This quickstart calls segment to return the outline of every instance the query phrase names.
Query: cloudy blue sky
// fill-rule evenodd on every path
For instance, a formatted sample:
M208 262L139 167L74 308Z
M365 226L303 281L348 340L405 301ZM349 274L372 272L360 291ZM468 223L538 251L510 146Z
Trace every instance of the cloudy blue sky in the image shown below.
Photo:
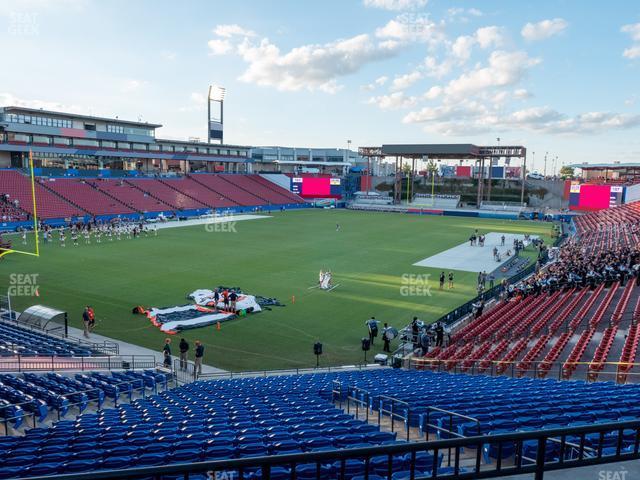
M409 0L263 1L177 1L0 0L0 37L3 65L0 83L0 105L18 104L163 123L162 135L170 138L206 137L206 87L213 82L227 87L225 141L241 144L343 147L351 139L354 146L399 142L470 142L490 145L499 136L502 143L523 144L536 153L537 170L546 151L562 163L589 161L640 161L640 3L632 1L559 0L479 1Z

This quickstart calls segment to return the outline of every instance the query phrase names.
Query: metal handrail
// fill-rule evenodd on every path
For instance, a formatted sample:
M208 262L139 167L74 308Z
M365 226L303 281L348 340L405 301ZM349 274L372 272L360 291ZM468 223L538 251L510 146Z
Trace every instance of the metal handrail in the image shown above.
M355 417L357 420L359 417L359 409L361 405L364 407L366 414L366 420L368 423L369 417L369 402L371 397L370 392L366 390L356 386L349 386L347 390L347 396L346 400L347 408L347 413L350 413L350 404L352 401L355 405L356 410ZM357 397L358 393L363 393L365 397L365 401Z
M416 457L419 452L432 452L435 461L442 450L451 448L456 451L453 478L450 473L444 474L449 478L464 480L480 478L492 478L522 474L535 474L535 480L542 480L546 471L640 459L640 420L615 423L597 424L567 428L498 434L490 436L479 436L423 442L412 442L348 449L220 460L162 466L140 467L126 469L96 471L88 473L56 475L57 480L124 480L154 476L159 479L162 475L182 475L188 480L191 474L199 474L213 472L238 472L241 478L248 469L259 468L263 479L271 479L271 469L276 466L291 467L294 473L298 465L315 463L317 467L316 479L321 479L321 464L340 462L340 478L345 478L345 463L351 459L364 459L366 471L372 457L387 456L391 465L394 455L409 455L411 478L416 478ZM581 448L576 458L565 459L563 454L558 460L546 461L547 443L551 438L560 438L561 450L566 447L566 436L580 436L580 445L584 445L586 435L599 433L599 443L595 455L585 455L585 450ZM460 467L460 451L465 448L476 448L476 462L471 471L461 472ZM487 445L498 445L499 461L481 467L482 448ZM603 440L606 432L618 432L618 443L613 454L603 455ZM524 464L522 454L523 444L528 441L537 441L536 457L534 463ZM504 445L514 445L517 452L513 466L504 466L499 456ZM624 432L632 429L635 433L633 448L630 452L622 452L621 438ZM37 476L26 480L49 480L51 476ZM444 478L434 468L431 479Z
M69 397L73 395L86 394L92 392L103 391L98 388L93 388L85 390L63 394L58 394L59 397L65 398L69 401L68 406L69 408L74 407L80 405L85 402L80 401L76 402L72 402ZM89 398L86 403L88 404L94 401L98 402L97 403L97 410L101 409L102 402L99 399L99 393L98 395L98 399L96 400ZM56 407L58 422L62 417L59 406L57 409Z
M13 320L0 318L0 322L5 322L11 325L14 325L27 330L35 331L39 333L66 341L73 344L74 343L82 346L108 355L110 350L114 356L119 354L119 344L116 342L105 341L101 342L90 342L81 338L54 332L64 327L58 327L54 329L46 330L40 326L33 324L20 323L18 320L19 316Z
M462 418L468 420L477 424L478 430L477 428L478 435L481 435L481 424L479 420L475 418L466 415L432 406L427 406L425 425L427 429L425 429L425 438L428 439L428 431L428 427L432 427L439 431L443 431L457 437L463 437L465 436L451 430L447 430L434 424L430 424L430 411L435 411L443 413L449 415L450 421L449 428L452 429L452 420L454 416Z
M448 373L476 374L510 376L516 378L524 377L529 373L535 378L550 378L553 374L557 380L575 380L579 376L575 373L568 379L562 376L562 366L583 366L587 367L593 362L589 361L563 361L557 360L552 362L543 360L529 361L530 367L525 369L518 369L517 365L522 362L519 360L461 359L464 365L456 365L454 369L447 370ZM636 379L640 376L640 371L635 371L628 370L623 372L619 370L621 366L628 367L640 367L640 362L602 362L603 370L599 370L599 376L614 376L613 381L622 384L627 383L629 377ZM431 358L417 357L412 357L408 363L409 369L424 369L433 367L437 371L441 371L443 361ZM589 372L586 368L582 373L586 381L593 381L589 376ZM501 366L501 372L497 372L496 366ZM483 363L487 367L479 368ZM611 367L607 371L605 367Z
M0 371L7 372L40 371L79 370L81 371L108 370L156 368L155 356L151 355L132 355L72 357L64 357L52 355L42 356L24 356L19 354L13 357L0 357Z
M342 390L343 392L342 386L342 382L339 380L333 380L332 383L332 403L336 403L336 395L339 402L339 408L342 409Z
M27 410L22 408L23 405L30 405L31 401L27 402L23 402L16 404L4 405L0 406L0 410L2 411L6 410L10 408L19 407L23 410L24 414L20 417L21 416L9 417L2 417L2 422L4 423L5 431L5 435L9 435L9 427L8 423L12 420L16 420L16 419L28 417L32 417L34 429L37 423L36 418L36 413Z
M408 402L386 395L379 395L377 398L379 402L378 413L378 424L381 424L381 416L384 414L389 414L391 421L391 431L394 432L395 422L396 418L403 420L405 424L406 436L408 442L410 435L410 419L411 407ZM406 417L396 412L394 408L396 404L401 405L406 407ZM391 402L391 407L389 411L384 408L384 401L386 400Z
M260 377L276 376L283 375L294 375L318 373L326 373L347 371L356 370L364 370L386 368L388 367L376 364L360 364L356 365L348 365L328 367L310 368L301 368L289 369L234 372L204 373L198 376L198 379L230 379L237 378Z

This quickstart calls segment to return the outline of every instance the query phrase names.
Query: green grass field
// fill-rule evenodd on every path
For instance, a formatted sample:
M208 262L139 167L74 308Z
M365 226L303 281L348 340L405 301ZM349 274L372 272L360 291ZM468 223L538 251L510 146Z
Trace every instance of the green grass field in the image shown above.
M68 311L71 325L81 327L82 307L88 303L94 306L98 320L97 333L159 350L165 336L144 317L131 314L132 306L139 305L163 307L187 303L184 295L198 288L212 288L220 284L240 287L249 293L277 298L287 306L223 323L220 332L213 326L185 331L181 334L191 342L200 338L206 347L205 363L232 371L315 366L312 344L318 339L325 345L321 365L351 364L361 362L360 338L367 335L364 323L371 315L398 328L407 324L414 314L429 322L473 297L477 272L456 272L456 288L452 291L438 291L437 284L439 271L411 265L417 261L466 241L473 230L537 234L549 241L550 225L543 223L359 212L340 210L301 210L275 214L274 218L237 222L235 232L207 232L204 226L162 229L158 236L99 244L73 246L68 238L64 249L59 246L57 235L53 244L42 246L40 258L9 254L0 263L0 291L7 291L10 273L38 273L39 297L13 297L13 308L20 309L38 303ZM430 274L431 296L402 296L403 274ZM320 268L330 268L339 287L330 293L307 288L316 283ZM383 347L377 343L369 358ZM20 238L14 237L15 246L20 248ZM340 222L341 230L336 232L335 224Z

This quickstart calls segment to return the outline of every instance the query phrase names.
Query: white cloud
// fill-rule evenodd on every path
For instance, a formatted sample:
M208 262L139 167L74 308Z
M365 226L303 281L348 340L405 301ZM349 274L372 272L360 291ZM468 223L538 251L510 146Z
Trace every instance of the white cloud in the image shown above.
M443 122L454 119L459 121L465 118L473 118L480 115L484 115L488 113L487 108L478 102L472 101L464 101L456 104L442 105L434 107L425 107L418 111L408 113L403 119L403 123L422 123L435 121L439 122Z
M441 78L449 74L453 68L455 62L449 58L440 63L438 61L435 57L431 56L427 56L424 61L424 65L426 68L425 74L430 77Z
M475 38L481 48L484 49L492 47L500 47L503 42L503 36L501 32L501 28L496 26L488 26L477 29L475 34Z
M367 91L371 91L376 89L376 88L384 86L384 84L388 81L388 77L386 76L383 76L379 77L373 82L369 84L365 85L362 86L361 89Z
M640 42L640 23L635 23L637 24L632 24L624 25L621 29L622 32L630 35L633 41Z
M428 100L434 100L440 96L441 94L442 96L443 91L442 87L438 86L433 86L429 88L429 90L424 94L424 98Z
M285 53L264 37L258 44L246 38L236 48L236 53L249 65L239 80L262 86L271 86L283 91L318 90L333 94L341 88L337 83L337 78L357 72L365 65L394 56L397 52L397 46L375 41L367 33L350 38L338 40L323 44L313 44L297 47Z
M189 105L179 108L179 111L183 112L204 111L207 105L207 97L204 93L196 92L192 92L189 97Z
M640 45L636 45L636 46L631 47L624 50L623 55L623 56L627 58L632 59L640 58Z
M417 71L395 77L392 83L391 89L394 91L403 90L409 87L419 80L423 77L421 73Z
M0 105L7 106L12 106L30 108L74 113L81 114L89 114L88 110L82 107L75 105L69 105L51 101L38 99L24 99L17 97L10 93L6 92L0 92Z
M429 0L363 0L364 7L369 7L395 11L402 10L418 9L426 6Z
M426 15L416 15L402 14L388 22L382 27L376 29L375 35L379 38L391 39L401 42L420 42L429 44L432 49L442 43L447 39L444 30L444 23L441 22L437 23L431 20Z
M470 36L458 36L451 46L451 52L454 57L461 63L465 63L470 57L472 53L472 49L476 41L474 37Z
M542 125L547 124L550 122L561 120L563 117L560 113L546 106L542 107L533 107L513 112L510 116L508 121L516 125Z
M229 53L233 50L233 46L231 42L225 39L213 39L208 41L208 46L212 55L224 55Z
M519 99L526 99L531 97L532 96L530 92L525 89L516 89L513 93L514 98Z
M607 112L588 112L570 116L547 106L535 106L513 110L511 100L526 100L533 95L523 87L515 88L525 77L528 70L539 63L539 59L529 57L525 52L492 51L486 65L479 65L444 84L432 86L419 98L400 96L394 99L378 99L376 103L382 108L383 100L386 108L401 108L427 102L431 103L409 112L403 117L403 124L423 124L425 132L448 136L466 136L498 131L529 131L547 134L570 134L575 135L596 134L612 130L629 129L640 125L640 115L636 115Z
M123 83L121 89L123 92L128 93L132 92L137 91L148 84L148 82L144 80L132 79L126 79Z
M629 34L632 40L637 43L628 48L623 51L623 56L629 59L633 59L640 58L640 22L635 24L631 24L625 25L621 28L621 32Z
M547 106L527 108L511 112L495 111L480 102L466 100L456 104L427 107L417 111L408 113L403 119L403 123L425 123L425 131L448 136L465 136L499 130L504 131L522 130L548 134L570 134L579 135L603 133L610 130L620 130L632 128L640 125L640 115L632 115L604 112L591 112L570 116L563 114Z
M546 39L558 34L565 30L569 24L564 19L560 18L555 18L553 19L548 19L535 23L528 23L521 29L521 34L527 41L537 41Z
M478 67L450 81L445 88L445 92L448 97L454 98L463 98L490 88L510 86L519 82L524 76L529 68L540 63L539 59L532 58L522 51L515 52L493 51L489 58L489 65L486 67Z
M215 35L226 38L230 38L236 36L252 37L256 36L255 32L244 28L236 24L223 24L217 26L214 30Z
M379 86L382 86L387 82L388 78L387 76L380 76L382 77L378 77L375 81L375 84Z
M413 96L408 96L403 93L405 92L395 92L388 95L383 95L370 98L367 103L375 105L384 110L389 110L407 108L415 105L418 99Z
M479 17L483 16L483 12L475 8L471 8L467 9L459 7L455 7L447 9L447 18L451 21L458 21L464 23L469 22L472 17Z

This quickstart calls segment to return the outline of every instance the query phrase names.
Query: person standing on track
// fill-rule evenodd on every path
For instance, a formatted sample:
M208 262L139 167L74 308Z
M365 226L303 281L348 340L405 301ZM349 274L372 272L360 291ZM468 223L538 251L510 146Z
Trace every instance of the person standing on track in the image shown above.
M200 341L201 340L196 340L195 343L196 346L195 351L195 372L194 372L196 376L200 376L202 373L202 364L204 352L204 347Z
M165 368L171 368L171 350L170 346L171 340L170 338L166 338L165 341L162 351L163 353L164 359L163 363Z
M236 310L236 304L238 297L237 292L236 294L235 290L231 290L230 294L229 295L230 307L231 309L235 314Z
M82 315L83 321L84 331L83 333L84 337L89 338L90 322L90 318L88 310L88 305L84 310Z
M90 319L89 326L90 331L93 331L94 328L96 323L95 318L95 313L93 307L89 305L87 307L87 311Z
M378 333L378 321L376 320L374 316L373 315L370 319L365 322L367 326L369 335L369 338L371 346L373 346L375 337L377 337Z
M187 341L183 338L182 338L179 344L180 360L180 366L181 370L186 370L188 357L189 345Z
M222 293L223 298L224 310L227 311L229 310L229 293L228 289L224 289Z
M388 326L388 323L384 322L384 327L382 331L382 337L384 344L383 351L386 352L390 353L391 352L390 348L391 336L392 336L391 331L391 327Z

